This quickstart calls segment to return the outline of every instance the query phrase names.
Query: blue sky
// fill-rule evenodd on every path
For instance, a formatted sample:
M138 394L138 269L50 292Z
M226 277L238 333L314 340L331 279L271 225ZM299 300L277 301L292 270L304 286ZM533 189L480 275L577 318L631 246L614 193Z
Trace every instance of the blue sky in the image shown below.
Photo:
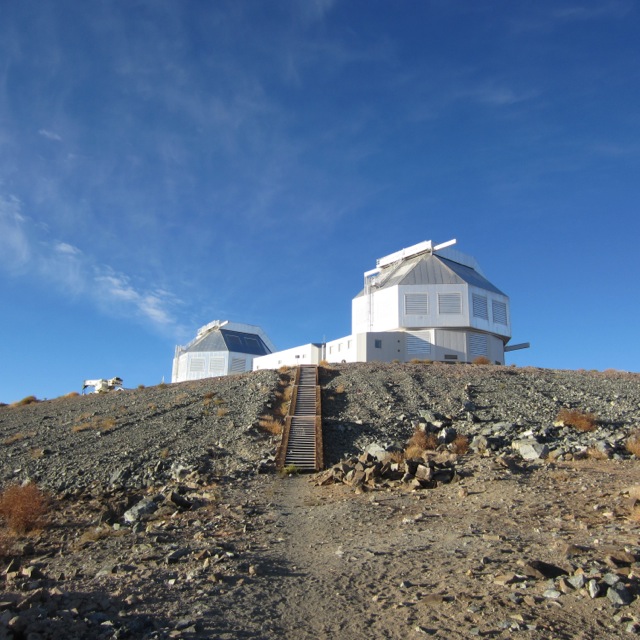
M191 339L198 327L216 318L261 325L279 349L349 334L351 301L377 258L426 239L441 242L457 237L458 249L476 257L487 277L510 296L514 342L531 341L532 349L509 354L508 362L542 367L640 370L638 268L640 161L640 5L632 0L519 1L435 0L218 0L0 1L0 401L11 402L30 394L48 398L79 389L84 378L121 376L128 387L169 380L174 347Z

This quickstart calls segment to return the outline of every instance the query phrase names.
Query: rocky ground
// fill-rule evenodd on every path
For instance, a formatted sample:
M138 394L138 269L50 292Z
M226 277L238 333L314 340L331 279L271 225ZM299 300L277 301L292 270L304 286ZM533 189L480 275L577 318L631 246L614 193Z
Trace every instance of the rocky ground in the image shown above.
M640 633L640 509L640 463L624 446L640 425L640 376L618 372L594 373L484 366L345 364L322 371L325 454L329 466L366 450L379 457L402 450L416 428L434 436L440 450L424 456L436 468L456 469L447 482L426 483L430 488L384 480L317 485L323 476L278 477L267 464L278 440L260 430L257 418L275 407L281 374L265 371L242 376L81 397L69 397L16 407L0 407L1 486L32 480L49 493L52 506L48 522L27 535L0 535L0 638L281 638L353 637L624 638ZM595 430L582 432L555 420L562 407L596 414ZM471 446L467 453L451 452L455 437L464 436Z

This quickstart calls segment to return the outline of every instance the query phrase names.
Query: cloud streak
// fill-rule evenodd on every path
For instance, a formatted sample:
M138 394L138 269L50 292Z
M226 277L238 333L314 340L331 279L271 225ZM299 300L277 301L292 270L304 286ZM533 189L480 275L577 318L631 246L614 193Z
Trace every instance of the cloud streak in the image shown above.
M0 195L0 269L14 277L37 277L40 281L52 283L62 294L73 297L85 296L102 314L119 317L132 317L162 333L174 334L181 331L175 312L181 301L165 289L157 289L133 282L131 278L107 265L98 264L78 247L63 241L47 239L40 231L39 226L22 213L22 205L18 199L12 196L7 197Z

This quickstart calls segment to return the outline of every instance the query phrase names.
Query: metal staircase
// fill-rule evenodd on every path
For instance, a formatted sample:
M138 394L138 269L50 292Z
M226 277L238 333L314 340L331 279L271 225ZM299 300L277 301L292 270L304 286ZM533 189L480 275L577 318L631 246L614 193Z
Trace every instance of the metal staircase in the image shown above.
M323 468L323 454L320 391L318 383L318 367L314 365L302 365L297 368L294 384L294 389L288 415L286 418L281 445L276 458L277 467L281 468L292 465L301 471L318 471Z

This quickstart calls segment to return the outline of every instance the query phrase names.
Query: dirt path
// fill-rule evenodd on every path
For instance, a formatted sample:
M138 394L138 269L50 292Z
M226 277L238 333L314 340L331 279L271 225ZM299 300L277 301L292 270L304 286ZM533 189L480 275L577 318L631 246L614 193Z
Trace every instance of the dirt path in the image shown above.
M579 566L601 578L607 570L604 561L607 553L640 543L636 525L628 520L622 490L639 475L635 464L620 468L605 462L575 469L544 466L513 473L489 460L468 460L466 476L458 483L419 493L377 491L358 495L344 486L314 487L307 477L261 479L252 495L267 497L255 522L251 552L257 573L221 591L204 619L212 623L207 632L219 638L418 638L514 637L515 631L527 638L626 638L625 625L640 617L638 602L618 610L604 597L593 600L582 589L551 599L543 594L554 585L546 578L523 577L525 563L534 560L549 562L572 573ZM567 545L578 546L577 555L567 555Z

